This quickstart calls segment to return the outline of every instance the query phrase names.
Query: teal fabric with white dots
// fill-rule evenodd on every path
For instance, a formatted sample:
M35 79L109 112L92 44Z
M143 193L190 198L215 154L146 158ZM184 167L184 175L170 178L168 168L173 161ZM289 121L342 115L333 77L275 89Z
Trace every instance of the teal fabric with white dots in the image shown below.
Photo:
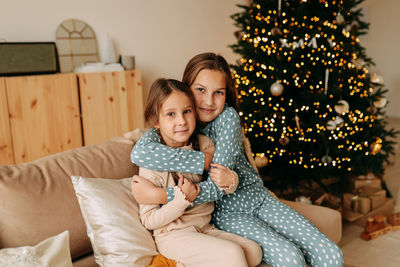
M239 178L239 184L237 189L233 194L225 195L212 181L210 177L206 180L200 183L201 191L195 201L194 205L215 201L215 210L213 214L213 222L219 229L234 233L255 241L260 244L263 250L263 261L273 266L306 266L306 262L311 266L343 266L343 256L339 247L330 240L304 217L286 205L272 197L264 186L261 179L245 157L240 119L236 111L230 107L225 107L222 113L200 131L215 141L216 147L213 162L226 166L237 173ZM170 171L189 172L202 174L204 165L204 152L175 149L161 144L158 136L153 128L144 134L134 147L131 154L131 161L141 167L159 171ZM167 190L169 202L174 198L173 190Z

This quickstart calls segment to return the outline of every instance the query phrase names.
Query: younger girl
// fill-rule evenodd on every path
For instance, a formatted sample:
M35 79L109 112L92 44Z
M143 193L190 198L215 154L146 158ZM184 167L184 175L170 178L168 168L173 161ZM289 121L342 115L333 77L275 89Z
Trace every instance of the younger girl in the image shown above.
M201 192L195 200L193 205L214 201L216 205L212 220L219 229L238 234L253 240L261 245L263 252L263 260L273 266L332 266L342 266L343 258L340 248L324 235L304 217L272 196L264 186L255 169L252 168L245 155L243 145L243 140L240 119L237 113L237 97L227 62L220 56L210 53L205 53L196 56L189 61L184 72L183 82L190 87L194 95L199 119L202 124L201 132L212 138L216 145L216 149L213 161L234 170L239 175L239 184L237 190L232 194L226 195L209 179L200 183ZM131 161L143 167L159 170L190 172L199 174L203 172L204 160L199 163L198 157L204 158L204 153L193 151L179 151L160 144L154 134L146 132L132 150ZM152 203L164 203L168 197L168 202L175 193L167 188L168 195L164 191L155 189L144 192L141 188L149 186L141 182L141 178L136 176L137 186L133 191L139 202L148 201L150 196ZM148 165L156 160L161 162L155 166ZM165 153L165 157L157 156L161 153ZM156 194L161 197L155 198ZM144 151L145 155L139 152Z
M174 198L168 203L162 206L158 205L140 205L140 218L146 228L153 231L155 242L160 253L166 257L177 261L178 266L236 266L243 267L256 265L261 261L262 253L258 244L242 237L216 229L210 222L214 206L212 202L195 206L190 208L191 203L185 195L192 184L188 180L194 183L202 182L202 176L194 174L184 174L185 178L180 173L156 171L140 167L139 174L149 180L156 186L173 190ZM208 137L195 133L196 118L193 97L190 90L182 83L176 80L158 79L153 83L149 95L149 100L145 112L146 122L154 127L149 131L157 136L158 141L171 148L186 150L194 149L199 150L205 150L215 145ZM237 174L220 165L213 165L219 170L215 175L221 175L230 178L231 183L236 180L236 186L229 188L220 188L228 193L232 193L237 188ZM160 151L161 157L167 157L164 153Z

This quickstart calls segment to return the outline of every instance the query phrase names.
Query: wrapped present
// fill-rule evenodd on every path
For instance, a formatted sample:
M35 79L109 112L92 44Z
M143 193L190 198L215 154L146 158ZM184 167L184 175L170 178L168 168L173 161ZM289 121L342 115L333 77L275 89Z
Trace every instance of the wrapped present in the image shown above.
M371 210L371 201L368 197L364 197L356 194L347 193L343 193L343 209L350 210L357 213L366 214Z
M382 189L382 179L376 177L371 175L368 175L364 176L360 176L356 177L352 176L347 176L346 178L342 180L342 184L343 188L346 192L352 192L357 189L362 187L366 187L366 186L379 189Z
M355 220L354 223L361 226L364 226L366 222L366 219L370 216L380 215L384 215L386 216L393 212L394 206L394 202L392 198L387 198L382 206L372 211L367 214L362 216L362 217Z
M377 178L363 179L356 178L353 182L353 189L357 190L358 189L364 187L374 188L381 189L382 187L381 179Z
M351 208L353 211L358 212L362 214L367 214L370 210L371 212L371 200L367 197L360 196L358 195L354 195L352 199Z
M373 187L362 187L358 189L358 195L361 197L365 197L369 198L371 202L370 205L370 210L374 210L381 206L385 203L386 199L386 191L382 189L378 189Z
M386 199L386 191L381 189L374 188L368 187L360 187L354 194L348 193L343 193L343 208L358 213L365 214L376 209L380 207L385 203Z

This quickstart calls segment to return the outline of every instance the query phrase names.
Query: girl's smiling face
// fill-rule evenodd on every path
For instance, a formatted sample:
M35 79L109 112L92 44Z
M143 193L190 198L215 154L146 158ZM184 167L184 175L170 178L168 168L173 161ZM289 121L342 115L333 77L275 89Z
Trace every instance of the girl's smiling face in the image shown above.
M166 144L171 147L181 147L187 145L188 141L195 129L196 123L196 119L192 101L185 93L174 90L163 102L159 110L158 122L154 126L160 129L160 133Z
M220 115L224 108L226 99L226 82L225 77L223 72L217 70L203 69L198 74L191 87L196 103L196 109L200 122L205 123L210 122Z

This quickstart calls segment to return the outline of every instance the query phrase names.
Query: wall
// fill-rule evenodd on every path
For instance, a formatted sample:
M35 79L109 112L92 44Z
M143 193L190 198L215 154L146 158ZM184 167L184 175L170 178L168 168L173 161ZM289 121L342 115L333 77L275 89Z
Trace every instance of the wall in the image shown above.
M10 41L55 41L55 31L58 25L65 19L76 18L87 22L94 30L98 38L100 55L104 54L107 33L112 38L118 53L128 55L136 55L136 67L142 71L144 87L146 91L154 79L160 76L180 79L185 65L192 56L200 52L209 51L214 51L221 54L227 58L228 62L232 63L238 58L227 46L236 42L233 33L236 29L230 16L239 10L234 4L245 4L249 0L105 0L0 0L0 38L4 38ZM396 105L396 100L400 100L400 55L398 48L400 41L400 17L397 12L400 8L400 0L367 0L362 4L366 21L371 23L369 34L361 38L362 45L367 49L367 54L378 64L371 71L382 75L389 90L387 96L390 101L387 109L390 116L400 117L400 105Z
M399 14L400 6L400 1L396 0L367 0L360 6L363 8L364 20L370 23L370 29L367 35L360 37L361 45L365 47L367 55L372 58L377 66L370 68L371 73L376 73L382 75L385 83L385 87L389 90L386 96L389 101L387 108L388 115L394 117L400 118L400 105L396 102L400 100L400 54L399 50L400 46L400 18Z
M142 71L143 84L146 91L154 80L159 77L181 79L184 68L188 60L197 53L208 51L213 51L225 56L229 63L233 63L237 57L228 46L236 41L233 33L236 29L230 16L241 9L235 7L238 3L245 4L245 0L135 0L4 0L0 0L0 39L4 38L8 41L55 41L55 31L59 24L66 19L76 18L87 22L97 34L100 56L104 56L107 34L110 36L118 53L126 55L136 55L136 67Z

